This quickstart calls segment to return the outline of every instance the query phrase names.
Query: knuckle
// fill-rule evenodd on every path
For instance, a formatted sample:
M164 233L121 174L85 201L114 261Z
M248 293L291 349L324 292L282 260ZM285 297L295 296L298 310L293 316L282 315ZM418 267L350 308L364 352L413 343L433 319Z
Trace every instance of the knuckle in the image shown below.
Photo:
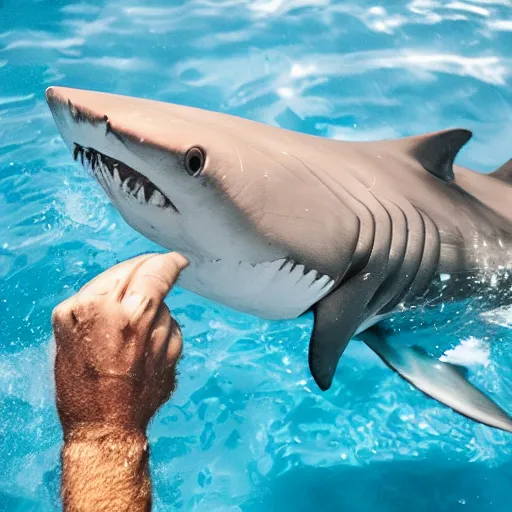
M54 325L58 323L62 320L63 314L63 310L62 305L57 305L53 310L51 315L52 323Z
M71 315L72 310L71 301L67 299L56 306L52 311L51 319L53 325L59 324L69 319Z
M99 301L97 297L93 295L85 294L77 294L75 304L75 309L81 314L86 314L89 312L95 311L98 307Z

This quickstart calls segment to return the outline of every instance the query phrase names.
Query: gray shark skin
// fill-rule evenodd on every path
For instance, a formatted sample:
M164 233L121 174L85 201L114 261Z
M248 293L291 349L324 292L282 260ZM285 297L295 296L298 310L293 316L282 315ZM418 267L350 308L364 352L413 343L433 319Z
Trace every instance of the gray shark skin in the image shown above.
M393 369L428 395L476 421L512 432L512 419L488 397L471 385L459 369L415 350L390 350L377 322L413 308L421 311L446 302L473 300L481 310L512 304L512 160L488 176L454 165L455 156L472 135L468 130L454 129L395 140L368 142L343 142L298 133L215 112L137 98L52 86L45 95L60 133L75 157L94 175L128 224L161 246L183 253L191 262L179 281L182 287L241 311L269 319L294 318L313 308L315 320L309 351L309 366L320 389L329 389L339 360L350 339L360 337Z

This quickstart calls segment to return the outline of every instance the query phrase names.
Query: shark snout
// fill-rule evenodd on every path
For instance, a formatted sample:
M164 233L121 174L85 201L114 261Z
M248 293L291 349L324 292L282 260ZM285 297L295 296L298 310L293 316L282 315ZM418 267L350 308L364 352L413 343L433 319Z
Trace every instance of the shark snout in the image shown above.
M100 184L119 209L126 214L126 210L135 211L140 218L140 207L156 209L167 214L180 214L179 210L168 192L173 190L168 179L161 179L165 172L155 173L165 156L161 151L155 150L150 136L151 130L141 128L141 111L125 97L118 98L117 102L112 100L112 96L103 93L58 87L51 87L46 90L46 98L57 126L67 146L72 152L74 160L82 164Z
M66 112L68 119L76 123L87 122L94 125L105 121L105 115L98 110L86 107L87 103L84 98L80 98L70 92L75 90L58 87L49 87L46 91L46 96L47 102L54 116L57 115L61 117ZM89 105L94 105L94 101L89 101ZM92 95L95 93L88 93Z

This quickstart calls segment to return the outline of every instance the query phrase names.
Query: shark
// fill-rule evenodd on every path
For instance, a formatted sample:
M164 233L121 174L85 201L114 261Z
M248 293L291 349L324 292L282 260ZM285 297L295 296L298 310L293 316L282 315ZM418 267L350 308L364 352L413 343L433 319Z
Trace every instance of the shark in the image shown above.
M351 339L364 341L388 366L429 397L478 422L512 433L512 417L492 399L469 381L466 369L437 359L414 344L414 330L409 344L394 345L384 326L389 319L412 315L411 323L450 304L473 315L512 303L512 159L488 175L454 164L458 153L473 135L468 129L456 128L390 140L356 142L335 140L296 132L222 113L147 99L64 87L49 87L45 96L60 134L74 157L94 176L128 225L162 247L182 253L190 262L180 279L180 286L231 308L266 319L291 319L313 310L314 322L309 347L309 368L321 391L330 389L340 358Z

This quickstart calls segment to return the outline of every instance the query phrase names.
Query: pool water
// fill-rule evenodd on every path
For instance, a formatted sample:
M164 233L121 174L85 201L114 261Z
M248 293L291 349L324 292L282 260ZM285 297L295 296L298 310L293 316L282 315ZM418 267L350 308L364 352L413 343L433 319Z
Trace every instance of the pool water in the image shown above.
M461 154L458 162L486 173L512 157L512 5L510 0L355 2L320 0L203 0L177 1L93 0L82 3L59 0L0 0L0 477L0 511L58 511L60 428L53 400L51 309L92 277L117 262L149 250L160 250L125 224L95 182L73 161L57 132L44 99L45 87L57 84L165 100L230 113L298 131L349 140L367 140L403 136L452 127L470 128L475 136ZM332 389L324 394L317 389L307 367L307 348L313 320L309 314L295 321L268 322L234 312L178 288L167 300L186 337L178 391L157 415L150 429L155 510L216 511L509 511L512 474L512 436L469 421L412 389L360 343L352 342L342 360ZM504 310L470 324L454 325L443 334L426 330L415 334L415 340L438 355L469 364L472 380L512 412L512 312Z

